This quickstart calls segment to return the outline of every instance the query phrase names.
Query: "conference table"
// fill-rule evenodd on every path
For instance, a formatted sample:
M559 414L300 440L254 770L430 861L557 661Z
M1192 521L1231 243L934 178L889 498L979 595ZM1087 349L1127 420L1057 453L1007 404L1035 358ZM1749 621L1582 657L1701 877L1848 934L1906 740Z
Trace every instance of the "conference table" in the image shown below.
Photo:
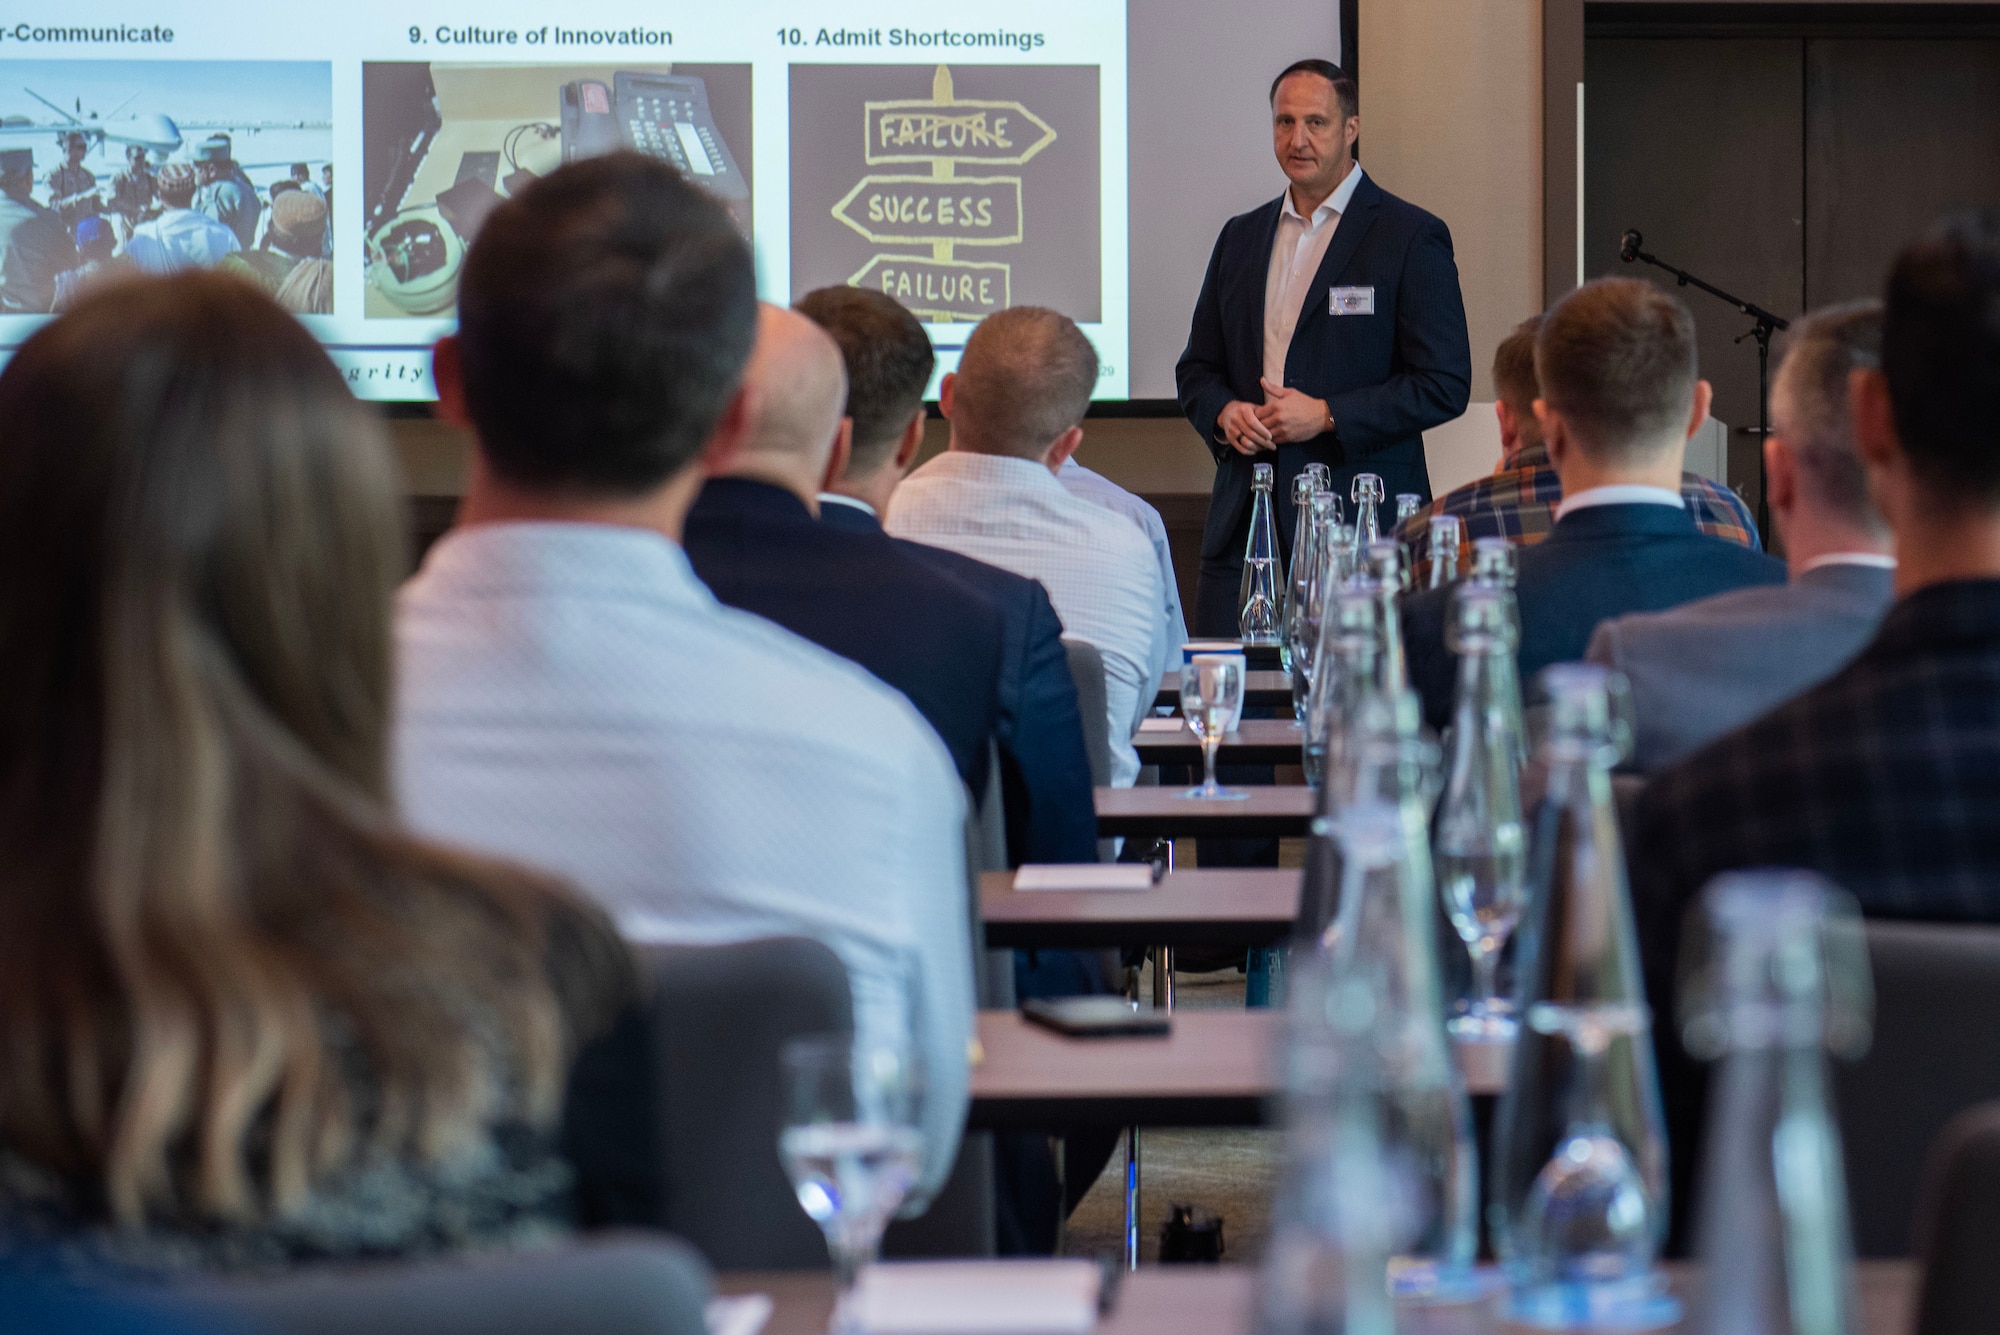
M1123 1276L1111 1298L1110 1309L1093 1328L1092 1335L1252 1335L1258 1271L1241 1265L1156 1266ZM829 1273L817 1271L727 1273L718 1277L717 1289L725 1294L763 1293L773 1300L773 1311L760 1335L824 1335L832 1308L833 1282ZM1905 1260L1875 1260L1856 1263L1857 1335L1906 1335L1913 1327L1920 1277L1917 1263ZM1672 1289L1685 1300L1691 1296L1699 1271L1689 1264L1663 1266ZM1667 1332L1690 1331L1693 1325L1685 1318ZM1497 1324L1495 1329L1509 1331L1517 1328Z
M1306 785L1254 785L1232 786L1245 796L1232 800L1186 798L1187 788L1177 784L1170 786L1095 789L1094 800L1100 837L1283 837L1307 835L1316 812L1318 794Z
M1293 704L1291 675L1281 670L1251 668L1246 674L1245 705L1259 707L1289 707ZM1156 696L1155 707L1179 708L1181 699L1181 679L1178 671L1163 676Z
M1302 880L1300 870L1273 868L1223 868L1169 872L1151 887L1140 890L1015 890L1013 872L988 872L981 876L980 893L986 944L995 949L1088 949L1197 945L1244 947L1277 945L1289 937L1297 920Z
M1237 728L1223 734L1218 756L1219 764L1256 765L1301 765L1304 730L1291 719L1240 719ZM1142 765L1183 765L1199 767L1204 763L1200 740L1183 718L1148 718L1131 739Z

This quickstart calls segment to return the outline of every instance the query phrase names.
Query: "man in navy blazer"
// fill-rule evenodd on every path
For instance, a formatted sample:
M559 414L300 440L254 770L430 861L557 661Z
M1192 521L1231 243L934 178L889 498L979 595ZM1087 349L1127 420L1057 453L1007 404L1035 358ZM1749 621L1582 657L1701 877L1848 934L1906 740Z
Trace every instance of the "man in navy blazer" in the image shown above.
M822 525L888 541L906 556L962 584L1000 609L1003 624L997 729L1010 865L1096 861L1098 854L1089 762L1078 700L1061 637L1064 627L1040 583L950 550L884 535L879 518L922 444L926 416L924 397L936 360L928 337L912 314L884 293L846 286L817 290L800 299L797 309L825 329L839 346L848 372L849 449L842 468L830 476L819 498Z
M995 604L907 556L885 537L846 533L817 522L818 487L845 449L841 413L846 381L838 349L810 320L780 307L760 307L756 346L745 372L757 419L743 452L706 483L687 516L682 543L697 574L722 603L759 615L854 662L903 693L937 732L975 796L983 795L990 769L989 748L998 724L1003 621Z
M1711 387L1697 376L1694 320L1682 302L1650 284L1635 279L1599 279L1569 294L1548 312L1536 337L1535 359L1542 394L1534 406L1564 497L1546 540L1519 552L1517 590L1521 628L1517 665L1524 682L1551 663L1582 659L1597 624L1624 613L1662 610L1728 590L1785 582L1786 566L1770 556L1700 532L1680 492L1685 441L1706 421ZM1451 592L1448 586L1404 600L1402 618L1410 677L1432 726L1442 727L1451 715L1457 662L1443 642Z
M1440 219L1382 190L1352 157L1360 126L1355 84L1336 64L1304 59L1281 73L1271 89L1275 154L1291 184L1284 195L1225 224L1213 250L1176 374L1181 409L1214 455L1218 468L1203 536L1194 630L1204 636L1236 636L1254 462L1275 463L1278 498L1289 497L1292 479L1310 462L1326 463L1343 498L1356 474L1369 471L1383 477L1387 494L1431 495L1420 433L1462 415L1469 399L1471 368L1468 332L1449 231ZM1283 549L1289 553L1293 517L1286 503L1277 515Z

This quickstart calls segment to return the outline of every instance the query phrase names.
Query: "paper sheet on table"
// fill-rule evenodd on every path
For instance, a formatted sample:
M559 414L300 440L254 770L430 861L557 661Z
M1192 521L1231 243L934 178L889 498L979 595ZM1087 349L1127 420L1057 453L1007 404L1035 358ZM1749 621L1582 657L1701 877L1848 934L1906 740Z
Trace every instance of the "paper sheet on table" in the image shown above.
M1012 888L1018 891L1141 891L1150 889L1154 883L1152 865L1143 863L1081 863L1077 864L1025 864L1017 870Z
M862 1271L856 1297L860 1326L876 1335L1081 1335L1096 1325L1101 1272L1094 1262L1079 1260L999 1260L877 1264Z
M1142 733L1160 733L1179 732L1185 730L1185 721L1175 716L1171 718L1161 717L1159 718L1148 718L1141 721L1138 731Z
M760 1292L736 1296L717 1296L707 1302L704 1313L707 1335L758 1335L769 1319L774 1309L774 1301L767 1295Z

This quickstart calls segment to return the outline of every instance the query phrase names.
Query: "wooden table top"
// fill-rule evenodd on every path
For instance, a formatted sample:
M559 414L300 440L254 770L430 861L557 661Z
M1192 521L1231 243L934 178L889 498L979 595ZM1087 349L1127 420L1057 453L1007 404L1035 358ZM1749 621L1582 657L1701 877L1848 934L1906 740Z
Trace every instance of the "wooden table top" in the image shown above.
M1237 800L1190 799L1183 796L1187 789L1177 784L1172 786L1119 788L1100 787L1094 791L1100 836L1237 836L1252 837L1297 836L1307 834L1316 809L1317 794L1305 785L1269 785L1237 786L1247 796Z
M983 1059L971 1072L970 1126L1032 1128L1087 1124L1125 1126L1251 1126L1263 1124L1265 1101L1276 1092L1273 1058L1282 1012L1263 1010L1177 1010L1169 1036L1070 1039L1031 1023L1013 1010L980 1011L977 1023Z
M1295 869L1260 868L1171 871L1150 889L1134 891L1014 891L1012 872L988 872L981 877L981 906L987 944L994 948L1055 948L1094 949L1125 946L1211 944L1218 946L1260 946L1278 944L1291 934L1298 912L1302 873Z
M1242 719L1236 729L1224 734L1217 760L1223 764L1247 764L1296 765L1301 764L1304 730L1290 719ZM1204 762L1199 740L1183 719L1146 721L1150 723L1172 722L1178 725L1171 730L1142 727L1131 739L1143 765L1166 764L1199 766Z
M1250 1335L1258 1274L1250 1265L1192 1266L1147 1266L1122 1278L1111 1310L1098 1324L1093 1335ZM832 1308L832 1276L820 1271L727 1273L718 1277L717 1290L727 1294L762 1292L774 1299L774 1310L761 1335L823 1335ZM1913 1328L1920 1276L1916 1262L1900 1261L1860 1261L1855 1268L1859 1300L1857 1335L1905 1335ZM1665 1267L1671 1286L1685 1297L1690 1292L1697 1273L1690 1266L1671 1264ZM1686 1320L1669 1330L1689 1329Z
M1290 674L1281 670L1251 668L1246 675L1245 704L1256 706L1289 706L1293 703ZM1180 703L1181 679L1177 671L1163 676L1156 698L1156 707L1164 706L1178 710Z

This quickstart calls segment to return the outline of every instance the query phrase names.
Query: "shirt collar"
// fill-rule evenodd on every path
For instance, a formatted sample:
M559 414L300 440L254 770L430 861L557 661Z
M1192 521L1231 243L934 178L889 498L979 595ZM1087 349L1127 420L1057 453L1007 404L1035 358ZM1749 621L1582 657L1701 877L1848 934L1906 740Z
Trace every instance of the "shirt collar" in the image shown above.
M1833 566L1850 566L1889 570L1895 570L1897 563L1894 556L1875 552L1856 551L1828 553L1808 560L1800 568L1801 574L1824 567Z
M1316 226L1325 221L1330 216L1337 217L1346 211L1362 177L1362 170L1358 163L1354 163L1346 176L1329 197L1315 208L1309 225ZM1289 186L1282 196L1281 210L1283 215L1302 221L1307 221L1297 212Z
M682 549L662 534L635 526L578 522L529 521L482 524L450 530L431 547L417 575L405 587L405 596L421 597L438 592L474 596L606 596L695 605L714 603L713 597L696 576Z
M963 450L949 449L927 462L919 471L951 476L982 484L1046 492L1067 499L1071 495L1047 466L1040 461L1013 456L985 454Z
M856 498L829 492L819 492L818 497L821 506L832 505L846 506L860 511L872 517L880 519L875 507Z
M1576 510L1602 506L1637 504L1660 505L1685 510L1685 501L1679 491L1639 484L1612 484L1587 489L1563 500L1556 509L1556 518L1559 522L1564 516Z

